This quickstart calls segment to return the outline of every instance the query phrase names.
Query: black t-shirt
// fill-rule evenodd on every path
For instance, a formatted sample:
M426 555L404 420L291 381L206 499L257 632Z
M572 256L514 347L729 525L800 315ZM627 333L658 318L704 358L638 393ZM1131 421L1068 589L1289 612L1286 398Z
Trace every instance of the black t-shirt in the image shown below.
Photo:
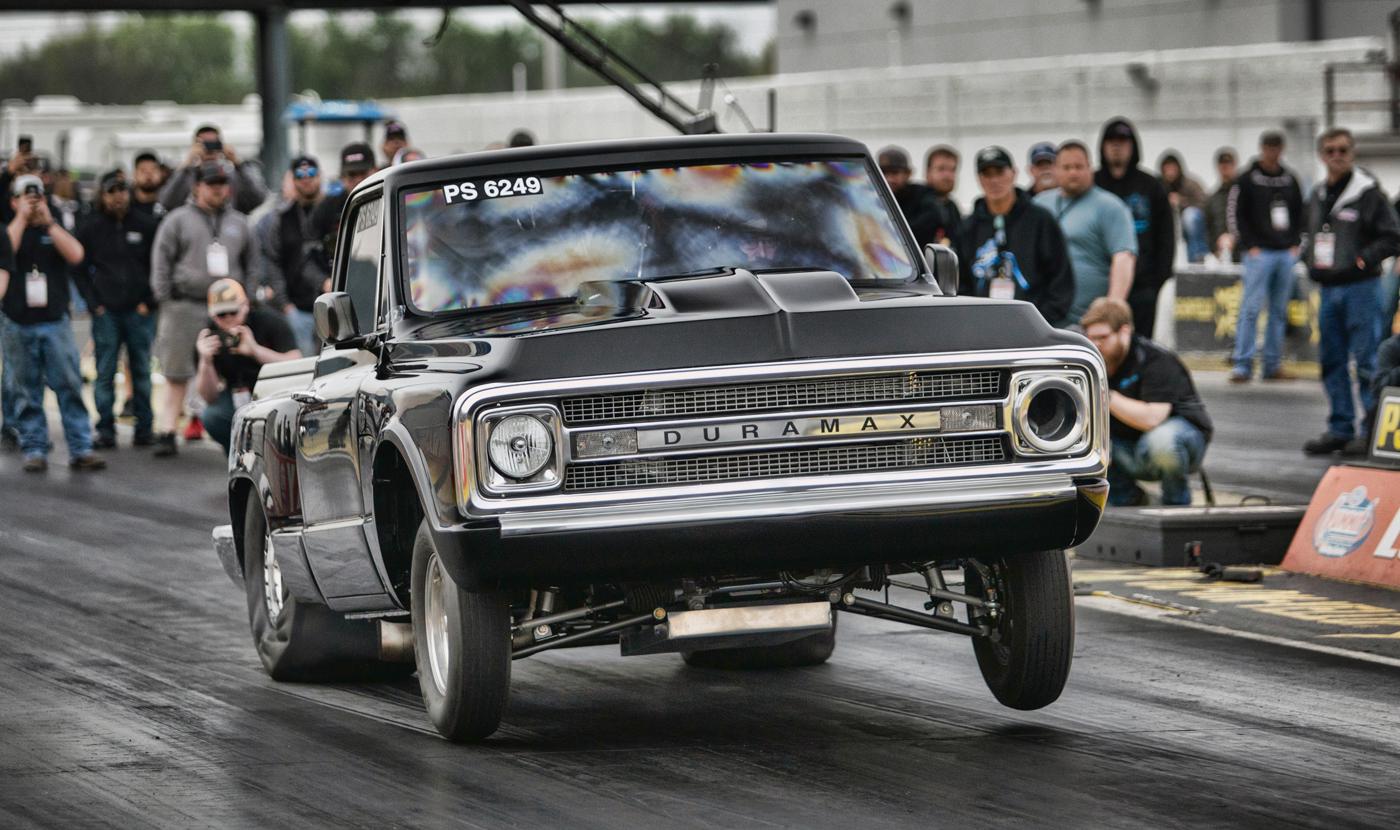
M1170 403L1172 407L1171 415L1181 417L1199 428L1209 441L1213 432L1213 425L1202 401L1196 391L1189 372L1176 355L1147 339L1134 335L1126 358L1109 380L1110 388L1130 398L1151 403ZM1124 440L1136 440L1144 434L1115 418L1111 418L1110 433L1113 438Z
M13 254L10 244L8 232L2 227L0 227L0 270L4 271L10 275L12 282L15 275L15 266Z
M244 324L251 330L253 337L259 345L277 352L286 352L297 348L294 334L283 316L274 312L255 307L248 313ZM250 357L238 354L220 353L213 358L213 368L229 389L251 389L256 382L262 364ZM217 325L211 319L205 327L217 333ZM199 356L196 350L196 363Z
M3 312L12 320L22 325L55 322L63 319L69 310L70 300L68 264L59 253L47 229L27 227L22 235L20 247L15 253L10 283L3 300ZM28 283L30 274L36 271L43 275L47 286L46 305L31 307L28 302Z

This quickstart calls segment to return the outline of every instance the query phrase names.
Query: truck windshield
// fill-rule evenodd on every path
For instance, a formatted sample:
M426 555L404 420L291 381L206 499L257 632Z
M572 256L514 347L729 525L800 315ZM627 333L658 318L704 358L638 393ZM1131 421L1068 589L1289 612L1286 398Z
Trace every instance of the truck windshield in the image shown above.
M641 280L727 268L761 271L803 268L833 270L851 280L907 281L918 274L904 236L862 159L768 162L745 162L460 179L402 193L408 289L415 309L428 313L573 297L583 282Z

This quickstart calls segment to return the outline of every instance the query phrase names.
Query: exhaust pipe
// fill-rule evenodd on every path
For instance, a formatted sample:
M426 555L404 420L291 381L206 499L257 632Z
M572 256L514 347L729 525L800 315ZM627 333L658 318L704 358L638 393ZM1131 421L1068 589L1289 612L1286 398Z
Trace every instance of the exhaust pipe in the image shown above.
M415 657L413 631L411 623L399 623L380 619L378 623L379 629L379 659L384 662L395 663L414 663Z

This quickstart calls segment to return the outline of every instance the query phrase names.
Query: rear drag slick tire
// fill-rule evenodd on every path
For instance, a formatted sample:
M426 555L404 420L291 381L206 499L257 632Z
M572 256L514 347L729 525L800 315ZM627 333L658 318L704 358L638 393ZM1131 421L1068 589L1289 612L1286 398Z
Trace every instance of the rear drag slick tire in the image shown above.
M244 583L251 630L256 651L268 675L278 681L322 682L383 679L404 674L403 665L379 662L379 632L376 622L367 620L348 620L325 606L297 599L283 585L275 551L269 553L271 538L263 508L254 498L249 504L244 523Z

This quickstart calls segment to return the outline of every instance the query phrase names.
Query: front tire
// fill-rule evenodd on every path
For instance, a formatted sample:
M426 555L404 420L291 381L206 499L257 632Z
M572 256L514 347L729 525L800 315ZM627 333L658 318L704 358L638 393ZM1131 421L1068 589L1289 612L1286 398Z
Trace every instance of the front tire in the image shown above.
M1064 551L1044 551L981 561L991 578L988 586L977 569L968 565L965 574L967 590L971 595L985 597L990 589L1003 609L992 625L995 637L974 637L973 646L983 678L998 701L1013 709L1034 710L1052 703L1060 696L1069 674L1074 646L1074 607L1068 567Z
M769 646L758 646L681 652L686 664L699 668L739 670L795 668L814 666L825 663L833 653L835 644L837 617L833 614L831 631L811 635L795 641Z
M377 678L395 671L398 667L379 662L379 633L374 621L348 620L324 606L296 599L283 586L264 511L256 499L250 499L244 523L244 583L251 630L256 651L268 675L277 681L323 682Z
M498 729L508 697L511 668L510 609L503 595L497 592L468 592L458 587L441 561L425 519L420 525L414 544L412 567L412 617L419 681L428 716L441 735L454 743L484 739Z

